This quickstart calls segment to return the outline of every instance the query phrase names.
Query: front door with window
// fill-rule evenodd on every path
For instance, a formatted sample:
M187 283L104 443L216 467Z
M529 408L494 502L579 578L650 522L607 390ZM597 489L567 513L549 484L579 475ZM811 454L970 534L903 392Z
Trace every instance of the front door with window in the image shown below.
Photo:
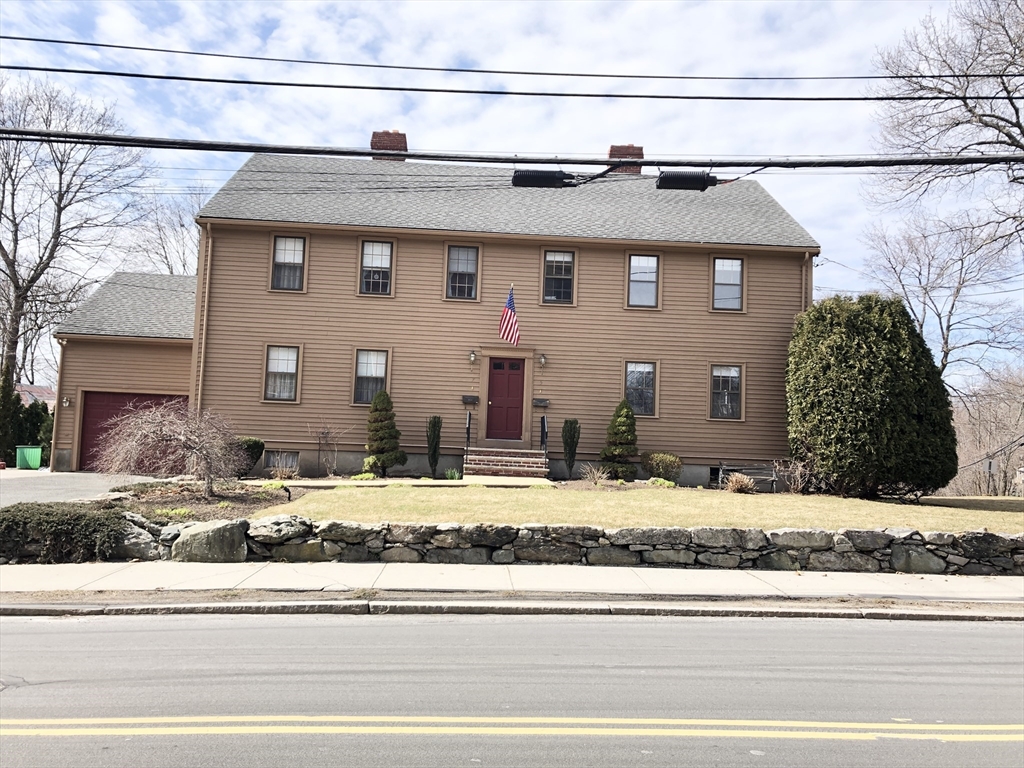
M488 391L487 439L521 440L522 434L525 359L512 359L490 358L490 365Z

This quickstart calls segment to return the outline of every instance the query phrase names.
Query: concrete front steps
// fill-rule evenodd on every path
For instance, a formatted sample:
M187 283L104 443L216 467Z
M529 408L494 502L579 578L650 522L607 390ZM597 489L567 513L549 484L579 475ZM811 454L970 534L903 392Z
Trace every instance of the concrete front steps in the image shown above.
M463 472L464 476L496 476L545 478L549 474L548 461L544 451L511 449L479 448L466 448Z

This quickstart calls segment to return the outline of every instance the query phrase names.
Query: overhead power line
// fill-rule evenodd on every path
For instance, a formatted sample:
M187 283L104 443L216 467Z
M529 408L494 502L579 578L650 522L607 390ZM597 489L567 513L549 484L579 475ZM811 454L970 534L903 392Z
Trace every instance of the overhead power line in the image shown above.
M268 87L412 93L433 93L467 95L599 99L752 102L929 102L962 101L962 96L771 96L625 93L530 91L499 89L482 89L403 86L368 85L220 78L54 67L3 65L0 70L82 75L177 82ZM989 100L1013 101L1013 95L998 94L974 97Z
M0 40L7 40L47 44L171 54L248 61L406 71L548 77L637 80L698 81L842 81L887 80L903 80L903 76L891 75L799 76L721 76L593 73L526 70L508 70L462 67L440 67L332 61L234 54L128 45L9 35L0 35ZM957 78L980 79L1001 76L997 74L958 74ZM921 74L921 78L934 78L939 76Z
M164 138L58 131L23 128L0 127L0 139L20 141L46 141L141 148L246 153L354 157L376 157L469 164L575 165L590 166L626 165L651 167L740 168L865 168L870 167L994 165L1024 163L1024 153L997 155L929 155L801 158L759 158L657 159L615 159L587 157L532 156L429 152L403 152L364 148L345 148L321 146L306 146Z

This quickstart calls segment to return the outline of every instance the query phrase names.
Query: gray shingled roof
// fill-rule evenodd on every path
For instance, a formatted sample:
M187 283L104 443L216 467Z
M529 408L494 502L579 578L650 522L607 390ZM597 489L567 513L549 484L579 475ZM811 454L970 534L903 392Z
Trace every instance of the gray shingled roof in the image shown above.
M56 333L62 335L92 335L173 339L191 339L193 335L196 285L196 277L134 273L114 273L56 329Z
M746 180L714 187L704 192L656 189L653 175L614 174L581 187L558 189L512 188L512 169L359 159L266 155L255 155L231 178L200 212L200 217L285 222L545 236L818 248L818 244L757 182Z

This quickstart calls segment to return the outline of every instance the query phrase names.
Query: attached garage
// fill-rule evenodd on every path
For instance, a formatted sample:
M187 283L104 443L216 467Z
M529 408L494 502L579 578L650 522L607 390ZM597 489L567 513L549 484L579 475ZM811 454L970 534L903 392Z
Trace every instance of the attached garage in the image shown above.
M128 406L140 407L149 404L160 404L174 400L188 400L183 396L136 393L106 392L96 392L84 391L82 395L82 414L80 434L79 459L79 469L89 471L94 469L93 465L101 437L106 433L108 422L121 413Z
M115 273L62 324L55 335L61 347L51 469L55 471L92 470L97 442L106 430L105 424L130 404L158 403L188 399L192 354L192 331L195 308L195 277L124 273Z

